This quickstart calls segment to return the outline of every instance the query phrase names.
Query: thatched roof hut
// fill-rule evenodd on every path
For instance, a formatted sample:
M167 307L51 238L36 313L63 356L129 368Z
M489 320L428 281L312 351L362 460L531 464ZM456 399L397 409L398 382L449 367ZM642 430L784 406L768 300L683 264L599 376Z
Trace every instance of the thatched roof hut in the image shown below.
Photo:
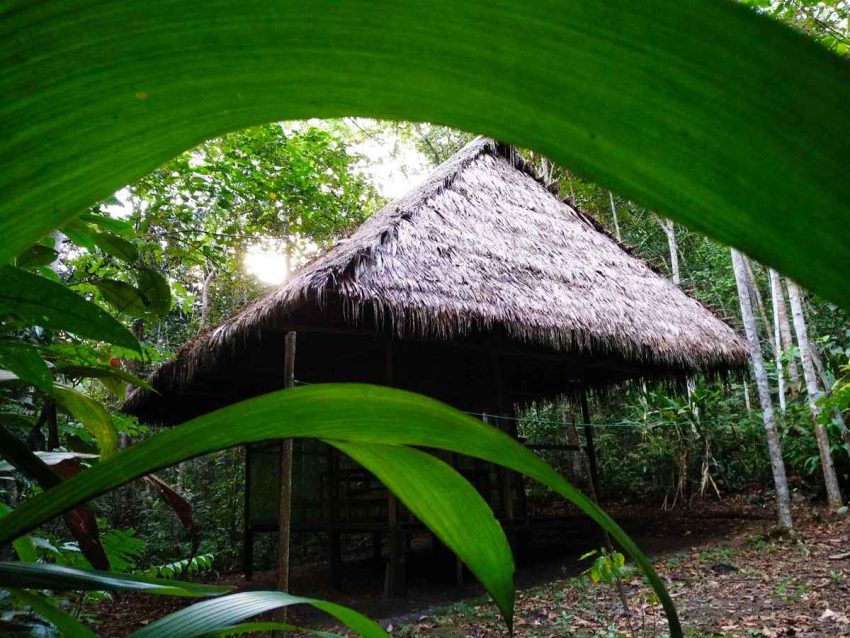
M597 386L641 376L678 376L698 371L714 372L744 366L747 348L737 334L700 303L634 257L583 214L550 192L511 148L488 139L477 139L438 168L422 186L384 208L348 237L301 269L289 282L199 336L150 377L160 395L138 390L129 397L125 409L151 420L176 421L279 386L282 382L282 333L287 330L299 331L296 376L306 382L341 380L386 382L420 391L467 408L494 409L492 372L505 395L498 404L568 392L570 380ZM384 369L388 346L396 360L394 378L388 381Z

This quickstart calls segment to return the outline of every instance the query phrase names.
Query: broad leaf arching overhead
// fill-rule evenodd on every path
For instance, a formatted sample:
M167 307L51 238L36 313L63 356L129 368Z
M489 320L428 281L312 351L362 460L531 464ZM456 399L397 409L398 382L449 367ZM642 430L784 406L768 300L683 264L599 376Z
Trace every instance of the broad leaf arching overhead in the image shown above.
M255 0L235 4L227 0L150 0L144 3L13 0L0 11L0 211L0 259L11 258L54 227L193 144L226 131L273 120L352 115L430 121L490 135L544 153L556 161L664 215L735 246L836 302L850 307L850 293L841 266L850 260L850 244L845 238L850 219L850 182L844 172L850 158L850 65L801 36L728 0L538 0L534 2L487 0L410 2L406 0Z
M362 461L391 446L426 447L456 452L490 461L531 477L571 501L608 532L641 569L658 596L665 611L672 636L682 636L674 604L648 559L628 536L607 514L526 447L502 432L431 398L395 389L359 384L319 384L274 392L220 409L148 438L28 501L0 520L0 544L15 539L72 506L106 492L141 475L205 453L245 443L286 438L320 438L333 445L355 452L355 457ZM469 565L476 552L459 551L458 543L478 543L477 537L442 529L444 539ZM403 450L379 472L391 491L398 487L393 480L403 456ZM513 571L513 566L503 559L488 533L495 561L484 561ZM439 516L439 508L421 506L416 515ZM490 582L496 599L504 579L494 578ZM414 489L409 483L401 487L411 495ZM374 453L364 454L364 446L373 446ZM501 596L501 607L509 597Z

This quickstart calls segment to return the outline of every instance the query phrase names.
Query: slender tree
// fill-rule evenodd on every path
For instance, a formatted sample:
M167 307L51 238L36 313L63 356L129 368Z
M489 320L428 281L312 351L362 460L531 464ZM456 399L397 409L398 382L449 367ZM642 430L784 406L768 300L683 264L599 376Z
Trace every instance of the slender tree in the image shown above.
M774 347L778 389L778 397L781 411L784 413L786 409L785 382L785 376L782 361L783 349L781 335L780 312L780 302L784 307L784 300L782 300L782 294L781 281L778 274L772 269L768 269L769 276L774 328Z
M795 356L790 356L794 346L791 327L782 284L777 274L776 277L779 281L777 292L777 301L776 310L780 327L780 336L782 347L782 351L787 357L787 374L789 385L788 390L792 398L796 399L799 395L801 385L799 372Z
M731 253L737 288L742 319L744 326L761 408L776 492L778 524L781 529L790 530L792 526L789 491L781 447L775 424L773 408L761 346L759 341L756 322L747 286L747 276L743 254L732 248Z
M745 260L746 271L748 280L748 287L755 302L763 325L768 342L775 358L779 358L779 350L777 350L772 326L768 319L765 304L763 300L761 292L758 286L756 276L751 264L748 260Z
M612 192L609 190L608 192L610 205L613 221L615 233L615 236L618 241L622 241L622 238L619 224L618 215L613 196Z
M824 366L817 348L814 344L810 344L811 357L813 362L824 393L828 394L831 390L831 385L826 373ZM839 429L843 439L845 448L850 455L850 432L840 409L834 408L832 412L833 417L833 421Z
M665 234L667 238L671 266L672 278L673 283L678 286L681 282L679 262L679 256L675 232L675 226L673 220L665 219L656 216L658 222Z
M786 280L788 289L794 327L807 389L808 400L814 423L815 433L819 450L827 494L827 498L830 508L837 509L842 506L842 499L834 466L827 432L820 418L821 410L818 404L821 394L812 360L810 347L800 291L794 282Z

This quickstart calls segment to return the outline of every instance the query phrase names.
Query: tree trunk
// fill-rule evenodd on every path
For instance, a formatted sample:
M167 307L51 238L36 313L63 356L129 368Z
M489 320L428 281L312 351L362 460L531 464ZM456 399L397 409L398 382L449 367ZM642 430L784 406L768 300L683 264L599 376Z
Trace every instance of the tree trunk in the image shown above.
M673 283L678 286L681 282L677 244L675 234L675 226L672 220L663 219L657 216L658 221L666 236L669 250L672 276Z
M790 322L781 281L778 275L774 273L778 282L778 303L776 307L779 320L782 348L783 354L790 354L794 346ZM795 356L788 356L787 369L789 385L788 389L792 398L798 399L801 385L799 373Z
M612 192L609 190L609 198L611 211L613 219L615 234L617 241L622 241L621 233L618 218L618 213L615 204Z
M816 346L813 343L810 350L813 362L825 394L831 393L831 384L829 379L827 378L825 369ZM850 431L847 426L841 411L837 408L833 410L833 421L838 427L844 441L844 445L847 452L850 456Z
M209 289L216 272L211 269L205 277L202 284L201 297L200 320L199 330L205 329L209 324Z
M779 307L782 296L781 282L778 273L772 269L768 270L770 285L771 297L774 325L774 347L775 359L778 387L778 396L781 410L784 414L786 408L785 381L782 360L783 348L781 338L781 328ZM782 306L784 306L784 300L782 300Z
M740 307L759 397L776 492L778 524L781 529L790 530L792 526L789 491L779 438L775 428L774 414L763 356L758 336L756 322L746 284L747 280L744 256L736 250L731 248L732 259L737 287Z
M832 458L828 436L824 426L820 419L821 410L817 403L821 396L812 359L800 292L797 286L790 280L786 280L788 289L794 327L797 338L803 370L807 388L808 400L813 419L821 460L827 494L827 498L830 508L834 510L842 507L842 499Z
M778 358L779 352L776 348L775 343L775 339L771 325L768 319L763 299L753 270L749 261L744 257L744 262L748 278L749 288L756 303L763 326L774 356L774 358Z

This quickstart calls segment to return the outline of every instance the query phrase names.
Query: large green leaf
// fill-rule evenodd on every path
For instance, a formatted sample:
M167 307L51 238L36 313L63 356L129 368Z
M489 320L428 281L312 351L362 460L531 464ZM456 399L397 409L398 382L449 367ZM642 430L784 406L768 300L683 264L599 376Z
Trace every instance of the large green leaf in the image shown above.
M667 614L672 636L682 635L675 607L651 564L635 544L609 516L533 453L505 434L444 404L422 396L389 388L355 384L326 384L283 390L239 403L195 419L138 443L59 486L29 500L0 522L0 544L27 532L75 504L97 496L144 474L208 452L250 442L301 437L321 438L333 444L345 443L418 446L448 450L490 461L525 474L549 487L574 503L609 532L641 569L658 595Z
M208 585L99 571L90 571L44 563L0 562L0 587L16 587L59 591L74 590L99 591L114 591L131 590L151 594L191 597L202 597L217 596L231 591L229 587Z
M309 604L334 617L365 638L389 638L388 634L372 620L346 607L322 600L298 597L282 592L267 592L246 592L229 595L196 604L162 618L131 634L129 638L191 638L204 635L219 629L223 629L252 617L278 608L296 604Z
M140 352L139 343L126 328L102 309L58 283L10 266L0 266L0 315L5 314L13 315L45 328L64 330L80 336L108 342ZM0 250L6 246L11 235L0 233Z
M129 241L109 232L96 233L93 237L94 243L104 252L115 257L131 264L136 264L139 260L139 253L137 248Z
M405 0L256 0L247 5L225 0L149 0L145 2L54 0L50 2L7 2L0 16L0 165L0 260L15 255L50 230L192 145L229 130L276 120L355 115L434 122L486 134L536 151L662 214L737 247L835 301L850 306L843 266L850 261L850 182L845 175L850 159L850 65L808 39L729 0L483 0L410 2Z
M119 312L136 317L144 317L148 312L147 305L141 293L137 288L130 284L119 280L111 279L103 279L93 282L103 297L113 308Z
M46 363L42 357L38 349L31 345L20 341L12 341L0 340L0 367L11 371L22 380L31 384L43 392L50 392L53 386L53 377Z
M21 589L17 587L8 587L9 591L22 603L28 606L37 614L47 620L58 628L64 638L96 638L96 634L72 616L59 608L50 600L39 594Z
M514 589L513 582L514 565L510 547L502 529L487 503L475 489L449 465L430 455L409 447L334 441L333 445L345 453L374 474L391 490L418 519L428 526L441 541L461 558L493 597L510 629L513 624Z
M13 548L20 561L29 562L37 562L37 555L34 543L29 535L25 535L16 539L13 543ZM0 518L8 514L12 510L4 503L0 501Z
M145 268L140 268L137 273L139 284L139 290L145 301L148 311L155 316L160 317L164 317L170 310L172 301L170 286L164 277L153 269Z
M56 384L53 389L53 395L60 404L78 420L95 439L101 458L105 460L114 455L118 444L118 431L110 415L101 403L74 389Z

